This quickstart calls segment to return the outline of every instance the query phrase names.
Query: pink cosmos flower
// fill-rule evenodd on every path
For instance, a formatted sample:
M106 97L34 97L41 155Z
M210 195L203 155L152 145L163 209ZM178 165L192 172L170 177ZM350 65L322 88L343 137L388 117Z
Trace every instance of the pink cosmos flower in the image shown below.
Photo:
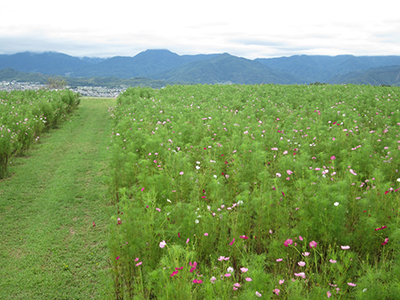
M294 171L288 170L286 171L288 175L291 175L293 172Z
M280 285L284 283L285 280L283 279L278 281L280 282L279 283Z
M185 173L183 172L178 173L181 175L182 175Z
M245 280L249 282L253 280L249 277L246 277Z
M299 272L301 273L295 273L293 274L297 277L303 277L301 278L305 279L305 273L303 272Z
M302 261L301 261L297 263L299 264L298 265L302 267L305 266L306 263Z
M354 283L349 282L348 285L351 286L355 287L357 285Z
M187 244L189 241L189 237L186 241Z
M137 262L139 259L140 258L135 258L135 262Z
M208 236L208 233L204 233L204 236Z
M276 173L277 178L278 177L281 177L281 174L280 173Z
M248 239L248 237L244 235L242 236L238 236L243 239Z
M280 262L284 259L280 258L279 258L275 261Z
M337 263L337 261L332 259L330 259L329 262L333 264L336 263Z
M316 248L317 246L317 242L313 241L312 240L309 244L310 248Z
M175 272L174 270L170 276L171 277L176 276L174 275L178 274L179 271L176 270Z
M284 242L284 246L287 247L293 243L293 240L292 239L288 239Z
M306 252L301 254L304 256L306 256L306 257L310 255L310 252Z
M230 277L232 275L229 273L224 274L225 277Z
M143 191L144 191L145 187L144 187L140 190Z
M330 298L332 294L331 295L330 291L327 292L327 297Z
M279 295L280 291L279 289L274 289L273 292L274 293L277 295Z
M385 245L388 243L389 238L385 238L384 242L380 244Z
M117 260L121 257L117 256L116 259Z
M332 157L329 159L334 160L337 158L335 156L330 156Z
M257 297L261 297L263 295L257 291L255 293Z
M302 241L303 241L303 240L302 236L299 236L299 240Z
M163 239L163 241L159 243L159 247L162 248L164 248L166 245L166 243Z
M341 246L341 249L346 250L350 249L350 246Z
M248 269L243 267L239 269L244 273L248 271Z
M350 170L349 169L350 173L356 176L358 174L356 173L355 172L355 171L351 169Z
M143 263L141 262L140 262L135 265L138 266L139 266Z
M234 286L238 288L242 286L238 283L234 283Z

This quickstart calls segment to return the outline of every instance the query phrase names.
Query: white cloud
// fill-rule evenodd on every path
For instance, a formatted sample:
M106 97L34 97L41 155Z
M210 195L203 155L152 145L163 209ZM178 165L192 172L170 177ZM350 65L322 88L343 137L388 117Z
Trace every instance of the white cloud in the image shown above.
M168 49L179 54L214 53L228 52L232 54L248 58L286 56L297 54L310 54L333 55L343 54L366 55L400 55L399 35L400 29L400 20L397 16L397 2L384 0L373 6L363 1L338 0L330 3L313 0L293 1L261 1L249 0L239 5L232 1L212 1L192 2L184 0L127 2L120 0L96 3L79 0L71 0L56 6L59 2L44 0L31 1L15 0L5 3L0 11L0 53L13 53L23 51L56 51L78 56L104 56L125 55L132 56L145 49L154 48Z

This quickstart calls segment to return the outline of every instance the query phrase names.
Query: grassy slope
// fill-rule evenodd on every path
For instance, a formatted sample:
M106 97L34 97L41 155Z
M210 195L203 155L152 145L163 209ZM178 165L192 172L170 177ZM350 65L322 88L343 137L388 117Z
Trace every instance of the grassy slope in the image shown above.
M103 177L107 153L109 123L107 119L107 109L115 103L113 99L101 99L97 100L83 99L78 109L71 118L49 134L41 137L41 143L28 152L28 156L16 159L9 170L13 176L0 181L0 299L103 299L109 283L106 274L107 265L106 228L111 207L105 196L105 188ZM93 221L97 224L94 228Z

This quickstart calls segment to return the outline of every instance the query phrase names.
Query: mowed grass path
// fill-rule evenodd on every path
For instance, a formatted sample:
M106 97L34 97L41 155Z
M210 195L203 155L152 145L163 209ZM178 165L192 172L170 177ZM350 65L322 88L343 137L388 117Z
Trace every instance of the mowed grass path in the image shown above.
M107 226L112 208L110 202L106 197L106 190L104 177L107 164L107 148L109 140L110 124L108 117L108 107L116 104L114 99L82 99L79 108L57 129L52 129L48 134L40 137L40 143L32 148L25 157L17 158L9 169L11 176L0 181L0 299L105 299L112 284L108 276Z

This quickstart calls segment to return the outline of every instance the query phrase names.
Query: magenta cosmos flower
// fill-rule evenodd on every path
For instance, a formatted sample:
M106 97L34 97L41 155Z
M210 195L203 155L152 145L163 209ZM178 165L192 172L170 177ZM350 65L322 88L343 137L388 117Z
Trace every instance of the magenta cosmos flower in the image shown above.
M313 241L312 240L309 244L310 248L316 248L317 246L317 242Z
M200 280L194 279L193 282L194 283L200 284L203 283L202 280Z
M284 246L287 247L293 243L293 240L292 239L288 239L284 242Z

